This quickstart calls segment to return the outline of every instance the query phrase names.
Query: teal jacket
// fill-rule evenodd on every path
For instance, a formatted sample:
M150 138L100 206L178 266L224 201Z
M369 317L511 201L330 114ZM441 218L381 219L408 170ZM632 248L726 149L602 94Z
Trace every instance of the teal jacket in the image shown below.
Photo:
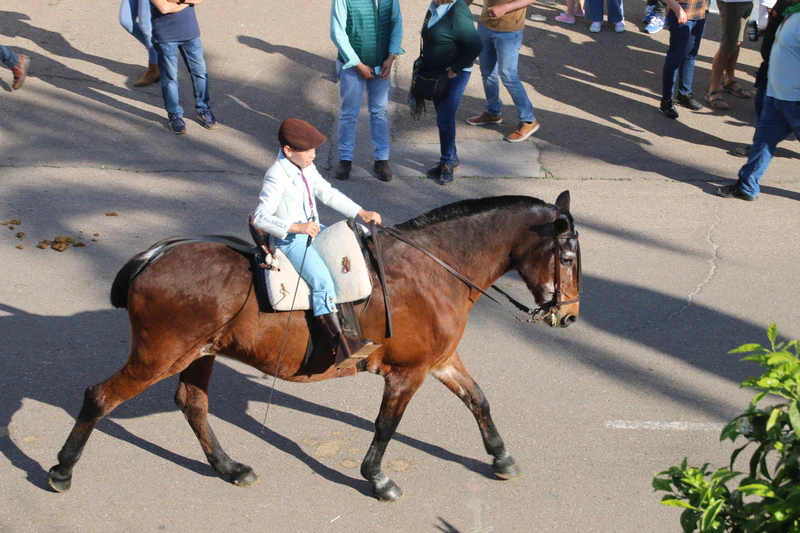
M425 23L422 32L423 71L428 72L442 72L448 68L458 73L471 66L482 50L482 42L473 22L472 14L468 6L461 0L456 0L452 8L429 29Z
M391 52L397 55L404 53L401 47L403 32L399 0L332 0L330 36L339 51L337 59L343 63L345 68L350 68L362 62L371 67L380 67Z

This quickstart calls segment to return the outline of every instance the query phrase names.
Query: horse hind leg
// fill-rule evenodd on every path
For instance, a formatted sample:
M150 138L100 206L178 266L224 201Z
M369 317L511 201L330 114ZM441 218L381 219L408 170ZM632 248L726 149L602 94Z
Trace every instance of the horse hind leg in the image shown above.
M519 476L521 472L514 459L505 448L505 445L497 430L491 417L489 403L479 386L468 373L457 353L455 351L450 358L442 365L432 371L432 375L436 378L461 399L464 404L470 409L478 424L487 454L493 455L493 472L498 478L507 480Z
M215 358L211 356L206 356L195 361L180 374L180 380L175 396L175 402L183 413L197 437L209 463L216 472L227 478L234 484L238 486L248 487L257 484L259 479L250 466L233 461L222 448L208 422L208 387L212 372Z

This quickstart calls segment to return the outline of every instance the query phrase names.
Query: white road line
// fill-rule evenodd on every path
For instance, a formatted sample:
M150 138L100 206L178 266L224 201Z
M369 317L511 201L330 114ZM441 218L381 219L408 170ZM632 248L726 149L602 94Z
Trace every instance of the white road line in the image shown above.
M725 426L725 424L719 423L701 423L679 422L643 421L619 420L610 420L605 423L606 428L614 429L633 430L681 431L721 431Z

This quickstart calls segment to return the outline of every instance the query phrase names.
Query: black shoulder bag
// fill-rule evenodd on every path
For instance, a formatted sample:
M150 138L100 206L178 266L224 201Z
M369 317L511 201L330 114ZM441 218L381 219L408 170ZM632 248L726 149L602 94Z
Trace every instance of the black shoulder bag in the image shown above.
M428 100L436 102L442 100L447 96L449 80L446 70L438 74L424 71L423 41L421 35L420 44L420 53L418 57L414 62L412 72L411 87L409 91L409 104L411 108L411 115L415 120L426 114L424 101ZM422 34L427 29L427 25L431 17L432 13L429 9L423 23Z

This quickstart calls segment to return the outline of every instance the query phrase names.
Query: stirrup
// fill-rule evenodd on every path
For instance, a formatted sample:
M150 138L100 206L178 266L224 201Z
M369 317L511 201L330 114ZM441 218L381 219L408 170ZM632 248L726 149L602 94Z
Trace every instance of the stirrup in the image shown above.
M382 345L364 338L340 334L338 344L336 351L336 359L334 365L337 369L344 369L353 367L366 358Z

